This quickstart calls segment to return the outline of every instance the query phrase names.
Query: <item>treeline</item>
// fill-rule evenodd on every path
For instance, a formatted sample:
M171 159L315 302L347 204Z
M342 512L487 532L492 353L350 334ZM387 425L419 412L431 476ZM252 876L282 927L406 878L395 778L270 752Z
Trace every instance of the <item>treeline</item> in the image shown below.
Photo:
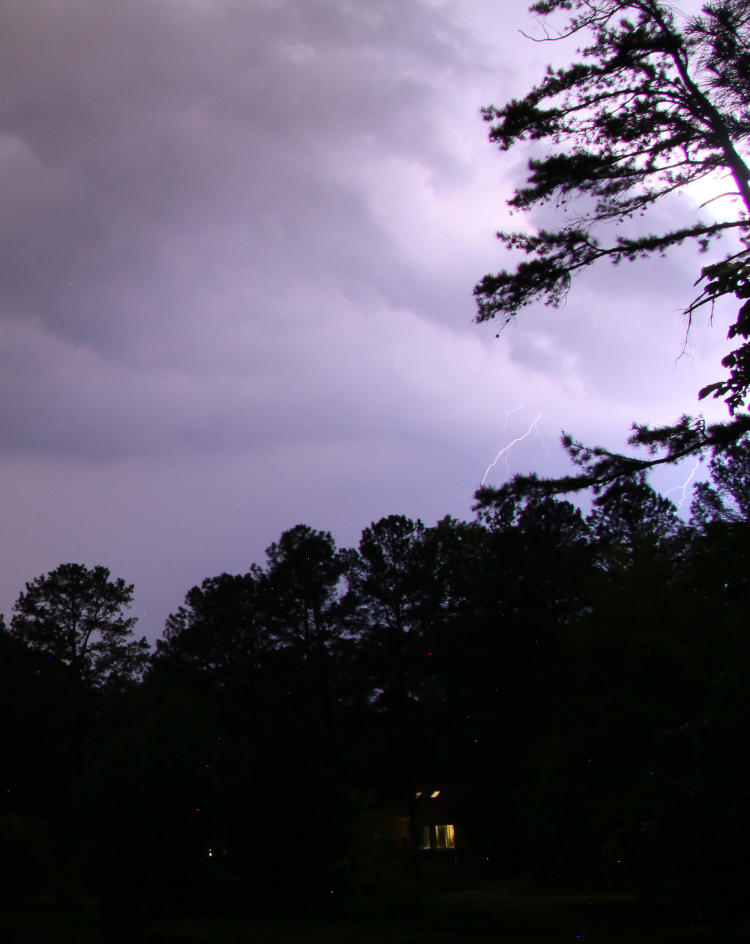
M408 879L408 866L376 834L378 808L407 808L416 784L458 783L466 802L458 812L465 867L538 888L634 891L704 906L741 900L748 880L750 717L747 631L750 534L750 446L743 442L711 461L711 481L697 486L689 523L642 479L623 480L594 498L589 515L563 499L507 488L480 494L476 522L444 519L431 528L402 516L387 516L364 530L357 549L337 549L331 534L300 525L286 532L246 574L213 576L188 592L150 655L125 614L133 589L100 569L68 564L28 585L0 637L0 696L4 721L0 827L0 893L6 907L40 894L94 900L112 915L138 920L174 909L306 908L374 895Z

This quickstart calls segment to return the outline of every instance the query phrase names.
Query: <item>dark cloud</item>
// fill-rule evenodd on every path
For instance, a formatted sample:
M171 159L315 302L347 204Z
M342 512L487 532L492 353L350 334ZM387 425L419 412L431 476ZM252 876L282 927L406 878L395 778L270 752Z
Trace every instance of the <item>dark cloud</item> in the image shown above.
M642 268L638 286L624 270L592 274L561 312L530 310L496 343L493 329L473 327L472 285L503 262L492 233L506 219L503 201L522 172L518 157L502 158L486 143L478 107L524 90L549 54L514 32L524 21L524 0L498 4L491 0L127 0L6 0L0 10L0 457L9 534L0 600L6 611L26 581L68 559L105 564L136 584L144 628L153 637L190 584L216 572L245 569L282 530L303 520L353 544L362 527L381 515L399 511L433 521L446 513L469 514L471 495L503 444L522 435L541 411L535 432L491 470L490 482L530 467L559 474L566 467L555 443L561 426L592 437L622 437L630 419L675 415L703 381L672 370L682 327L671 285L692 280L692 261ZM706 366L702 340L694 371Z
M182 298L224 259L233 276L255 274L265 283L292 278L303 280L338 258L342 282L357 283L356 267L367 267L371 280L388 259L388 245L379 240L353 168L378 158L383 146L405 159L428 160L434 171L450 171L451 157L439 144L431 118L437 103L436 78L443 82L462 65L459 33L449 30L443 18L415 3L404 7L337 4L177 3L136 1L132 3L43 2L6 6L0 20L0 85L7 99L0 120L7 183L2 209L2 305L7 316L41 317L50 330L105 347L112 334L121 348L145 317L179 321ZM123 294L131 317L123 323L119 310Z

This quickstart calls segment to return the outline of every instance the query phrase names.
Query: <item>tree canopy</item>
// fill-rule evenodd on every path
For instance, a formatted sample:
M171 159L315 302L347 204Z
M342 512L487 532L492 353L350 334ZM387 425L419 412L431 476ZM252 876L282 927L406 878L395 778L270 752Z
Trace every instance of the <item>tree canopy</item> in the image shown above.
M169 619L144 677L121 687L100 652L142 654L126 612L133 588L99 568L67 563L26 586L7 632L0 621L0 708L11 717L0 765L0 905L77 880L112 919L143 922L189 905L206 913L268 913L380 905L388 889L405 888L410 856L386 824L421 814L412 801L423 783L456 788L456 882L483 877L516 887L638 893L682 907L691 921L706 908L745 910L750 832L747 608L750 600L750 436L713 457L688 522L639 475L611 483L596 496L587 515L566 499L508 486L469 523L446 517L432 527L395 513L364 527L357 547L338 549L331 534L301 524L285 532L245 574L221 573L192 588Z
M110 580L110 571L101 565L90 568L78 563L66 563L28 583L16 602L11 623L11 632L32 649L39 651L67 667L75 680L86 687L95 688L118 685L140 675L148 658L149 647L146 639L136 640L132 631L137 619L124 615L131 604L134 588L121 578Z
M569 490L636 473L659 462L675 462L689 454L721 446L742 436L750 426L744 407L750 385L750 176L745 150L750 136L750 6L746 0L707 2L698 16L682 17L664 0L539 0L529 9L545 23L545 41L580 35L586 44L577 50L580 58L564 68L548 68L546 76L522 98L482 109L485 120L491 125L490 138L503 152L524 142L545 146L534 150L526 180L508 202L512 210L527 211L552 203L560 215L557 228L497 233L506 247L524 254L516 268L485 276L475 288L479 322L497 319L507 325L523 307L537 301L558 307L565 299L576 274L605 259L617 264L661 253L685 242L707 251L721 235L732 233L740 242L721 259L703 267L697 282L703 289L686 310L687 316L727 295L743 302L727 334L741 344L721 361L728 375L703 387L698 396L724 398L732 417L727 423L708 425L700 418L685 416L670 427L635 426L629 444L648 448L650 458L637 458L586 447L569 437L563 442L583 472L560 482L560 490ZM721 180L723 219L699 214L674 228L645 233L641 224L624 233L624 223L643 216L671 195L705 179ZM564 27L554 33L549 18L559 12L567 17Z

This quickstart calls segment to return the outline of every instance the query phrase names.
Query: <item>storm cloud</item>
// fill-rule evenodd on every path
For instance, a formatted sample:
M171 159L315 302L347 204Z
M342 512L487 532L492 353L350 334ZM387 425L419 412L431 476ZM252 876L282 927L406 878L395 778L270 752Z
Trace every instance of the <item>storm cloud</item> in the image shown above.
M556 440L562 426L590 438L621 442L632 419L668 420L695 404L695 392L721 357L722 333L697 330L689 356L678 361L685 326L679 313L695 277L697 261L686 254L644 266L593 273L575 289L564 311L529 310L496 341L493 326L473 326L472 285L503 262L493 231L508 222L503 202L523 173L523 155L498 156L486 142L479 107L523 91L550 55L516 32L527 23L523 1L499 5L481 0L316 0L6 0L0 11L0 423L7 540L0 603L6 614L24 582L66 560L103 564L135 584L141 628L153 638L192 583L223 570L243 571L283 529L303 521L351 544L368 522L390 512L435 519L469 513L472 493L503 443L523 433L541 412L534 434L492 472L494 485L516 470L566 471Z

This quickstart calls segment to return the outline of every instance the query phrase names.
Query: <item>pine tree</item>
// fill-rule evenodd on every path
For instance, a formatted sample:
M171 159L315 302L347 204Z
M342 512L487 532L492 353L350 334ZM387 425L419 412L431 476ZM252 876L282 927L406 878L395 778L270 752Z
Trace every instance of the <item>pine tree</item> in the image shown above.
M728 422L709 426L700 418L684 416L674 425L657 429L636 424L629 444L647 448L650 458L623 456L565 438L564 443L582 473L559 482L557 490L570 490L628 475L734 441L750 429L750 417L743 411L750 386L750 169L744 153L750 137L750 5L747 0L716 0L705 5L700 15L684 19L664 0L540 0L529 9L545 19L558 12L567 16L566 26L555 34L547 25L547 40L581 35L588 43L579 50L580 59L561 69L548 68L545 78L524 97L482 110L491 127L490 138L504 152L526 141L544 145L529 162L527 179L508 202L513 210L526 211L552 203L560 213L558 228L526 232L500 232L497 237L510 249L524 254L516 268L485 276L475 289L479 323L496 318L507 325L525 305L538 301L555 306L564 302L576 274L605 259L615 264L659 254L686 242L707 251L722 234L735 234L742 246L701 271L702 292L687 309L688 316L724 296L735 296L743 303L727 334L741 342L722 362L729 375L703 387L698 396L724 398L732 416ZM675 229L644 233L639 227L624 235L623 224L649 215L649 211L692 183L721 176L732 205L725 219L690 219ZM607 239L614 223L619 234Z

